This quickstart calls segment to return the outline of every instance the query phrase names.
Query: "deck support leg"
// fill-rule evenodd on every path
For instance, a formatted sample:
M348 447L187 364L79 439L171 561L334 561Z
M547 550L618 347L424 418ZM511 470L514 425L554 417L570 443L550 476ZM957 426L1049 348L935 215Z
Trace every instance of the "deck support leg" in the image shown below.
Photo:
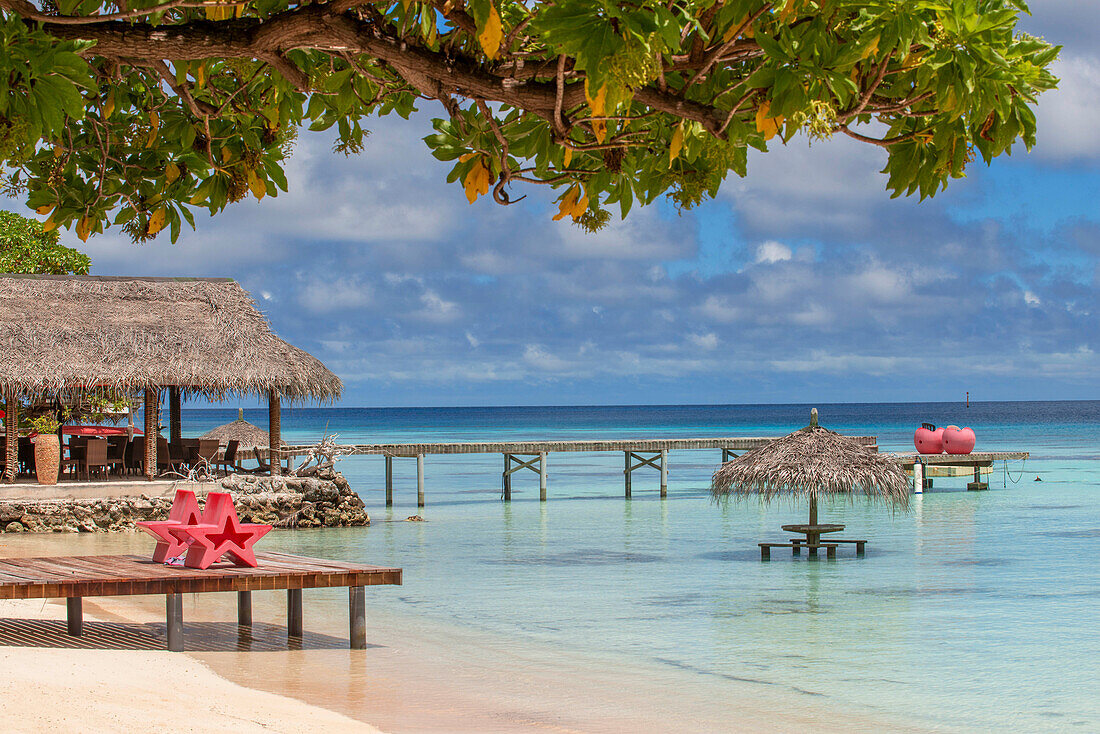
M733 450L726 448L722 448L722 454L721 463L725 463L737 457L737 454Z
M923 494L924 484L924 466L918 459L913 466L913 479L914 493L919 494Z
M349 590L349 636L351 649L366 649L366 625L365 586L351 586Z
M625 491L624 496L627 500L631 498L632 490L631 484L632 460L631 462L632 452L625 452L625 467L624 471L625 479Z
M539 453L539 468L540 490L540 501L547 501L547 452L544 451Z
M507 502L511 502L511 469L512 455L506 453L504 454L505 464L505 469L502 476L502 480L503 500Z
M668 457L668 453L667 449L662 449L660 453L660 498L667 498Z
M392 507L393 503L393 456L385 456L385 503L386 507Z
M242 626L252 626L253 621L252 616L252 602L251 591L238 591L238 624Z
M303 634L303 594L302 589L287 589L287 629L288 637L302 638Z
M184 639L182 594L176 593L167 593L166 598L167 646L169 651L180 652L184 651Z
M419 508L423 508L425 505L424 482L424 454L417 454L416 458L417 472L417 503Z
M66 600L67 622L67 633L71 636L81 636L82 632L82 597L68 597Z

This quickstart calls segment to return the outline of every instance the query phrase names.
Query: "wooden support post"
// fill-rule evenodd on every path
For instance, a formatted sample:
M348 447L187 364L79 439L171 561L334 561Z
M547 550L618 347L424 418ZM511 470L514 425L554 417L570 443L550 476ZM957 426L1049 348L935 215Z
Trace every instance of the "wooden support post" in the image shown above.
M540 452L539 459L540 496L540 501L547 501L547 452Z
M504 456L505 462L505 466L502 478L503 488L503 498L506 502L511 501L511 469L512 455L505 452Z
M181 407L181 395L179 386L169 386L169 409L170 413L169 422L169 430L170 432L169 441L173 444L179 445L182 440Z
M385 501L386 507L392 507L393 503L393 457L387 455L385 458Z
M624 471L625 479L625 499L631 499L631 487L632 457L632 453L628 451L629 452L625 452L625 467Z
M349 636L351 649L366 649L366 643L365 586L351 586L349 590Z
M281 455L281 408L280 397L277 391L271 390L269 394L269 459L270 471L272 475L282 474Z
M917 494L922 494L924 486L924 465L919 460L915 460L913 467L913 480L914 492Z
M6 432L5 441L5 466L2 480L9 483L15 482L18 475L18 445L19 431L18 427L19 417L19 401L14 392L10 392L7 396L5 407L5 428Z
M253 621L252 614L252 602L251 591L238 591L238 624L244 626L252 626Z
M667 449L662 449L660 453L660 498L667 498L668 455Z
M417 503L419 508L423 508L425 504L424 477L424 454L417 454L416 458L417 474Z
M67 633L72 636L81 636L82 632L82 597L69 597L66 599L67 623Z
M176 593L167 593L166 598L167 646L169 651L180 652L184 651L183 611L182 594Z
M148 480L152 480L158 475L158 464L159 410L159 389L146 388L144 392L144 455L145 475Z
M303 591L299 587L298 589L287 589L287 632L289 637L301 638L303 635Z
M722 452L721 463L725 463L737 457L737 455L732 449L726 448L722 448Z

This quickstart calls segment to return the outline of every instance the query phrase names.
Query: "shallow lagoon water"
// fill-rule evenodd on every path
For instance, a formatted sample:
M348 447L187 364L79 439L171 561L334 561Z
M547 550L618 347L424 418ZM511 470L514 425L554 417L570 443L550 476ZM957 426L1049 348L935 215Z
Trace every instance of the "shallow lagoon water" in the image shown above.
M623 500L621 454L550 454L549 502L539 503L536 474L515 474L511 504L500 502L501 456L427 457L425 523L402 522L416 512L414 461L395 460L396 507L384 509L382 457L345 459L341 468L369 505L371 528L274 534L269 547L405 568L405 586L371 593L371 608L415 626L439 626L501 641L481 653L490 665L496 650L547 649L592 653L593 666L661 666L682 682L715 691L715 710L725 705L720 693L778 692L800 708L822 707L916 728L972 731L996 728L1096 731L1100 726L1100 637L1100 512L1100 402L949 405L820 406L822 423L847 433L878 435L882 450L907 450L915 427L923 420L974 426L979 449L1029 450L1034 458L990 475L988 492L965 492L966 477L935 480L935 489L915 498L908 514L861 502L824 503L820 517L849 526L843 535L870 540L865 559L843 546L836 562L774 554L771 563L760 563L756 542L784 537L778 526L806 518L804 505L712 504L706 491L718 452L672 452L668 500L658 499L656 471L635 472L633 500ZM666 408L294 410L284 412L284 437L290 442L315 440L326 427L344 442L722 435L779 435L805 424L809 405ZM234 411L185 411L185 432L193 434L234 418ZM343 599L327 592L317 612L343 621ZM263 423L258 410L246 418Z

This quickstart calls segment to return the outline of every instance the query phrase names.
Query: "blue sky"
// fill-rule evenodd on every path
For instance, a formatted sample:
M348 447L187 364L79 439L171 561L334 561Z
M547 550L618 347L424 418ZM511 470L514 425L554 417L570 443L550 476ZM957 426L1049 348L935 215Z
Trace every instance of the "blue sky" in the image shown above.
M747 179L728 178L717 199L681 216L664 203L639 210L595 236L552 218L551 196L542 190L506 209L484 198L471 206L421 142L438 110L430 104L410 123L397 119L374 120L365 153L352 159L333 154L326 135L303 135L288 169L291 192L273 200L241 202L214 219L199 218L197 231L139 246L113 231L82 244L69 232L63 240L91 254L95 274L231 276L251 291L279 334L315 354L345 380L347 406L961 400L967 390L976 399L1100 399L1100 211L1100 3L1043 0L1021 27L1066 47L1056 69L1063 87L1041 98L1037 149L971 167L968 175L931 201L888 199L881 150L843 138L809 146L802 139L751 158Z

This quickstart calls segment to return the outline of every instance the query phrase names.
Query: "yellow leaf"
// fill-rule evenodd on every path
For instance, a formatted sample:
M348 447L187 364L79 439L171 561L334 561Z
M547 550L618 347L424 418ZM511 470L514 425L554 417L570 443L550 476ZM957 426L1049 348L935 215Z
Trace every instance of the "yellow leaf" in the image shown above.
M568 168L571 162L573 156L573 152L572 148L567 147L565 150L563 160L563 168Z
M877 53L880 36L875 36L871 42L865 47L861 54L861 59L865 59Z
M585 189L582 196L578 200L572 208L571 215L575 221L585 214L588 208L589 201L586 189Z
M601 86L593 97L589 87L589 80L586 78L584 87L585 95L590 107L592 116L597 117L605 115L606 108L607 83Z
M465 192L469 203L473 204L479 196L487 193L490 176L489 172L484 163L479 159L467 174L464 183Z
M403 4L405 10L408 11L411 5L413 0L402 0L402 4Z
M253 170L248 172L248 183L251 191L257 200L262 200L266 193L266 185Z
M116 108L113 89L108 95L104 103L102 111L103 117L106 118L110 117Z
M159 115L154 111L149 111L150 127L150 131L146 146L146 148L152 147L157 138L159 130Z
M602 120L596 120L592 122L592 126L595 136L600 143L603 143L606 137L607 129L607 123Z
M40 215L47 215L55 208L56 204L49 204L41 206L36 209L36 213Z
M739 21L728 28L722 39L723 43L727 43L733 40L739 29L749 20L750 14L746 13ZM752 38L754 34L753 28L749 25L744 28L741 34L748 38Z
M671 138L669 153L669 166L678 157L682 149L684 136L683 129L683 123L682 123L676 127Z
M759 106L756 115L756 127L759 132L763 133L765 140L770 140L777 134L784 120L784 116L769 117L768 114L770 107L770 103L766 101Z
M193 73L194 75L196 88L201 89L205 86L205 68L204 64L200 62L196 66Z
M561 200L559 206L559 212L553 218L554 221L562 220L566 215L572 215L581 193L579 185L574 184L566 193Z
M228 162L232 155L232 151L227 147L221 147L220 154L222 162Z
M181 171L178 165L174 163L168 163L165 168L165 179L167 184L171 184L180 177Z
M495 7L490 3L489 14L484 27L478 35L478 39L482 47L489 59L495 59L499 52L501 43L503 39L503 31L501 19Z
M42 228L45 233L51 231L57 227L57 223L53 222L52 216L43 223Z
M474 157L477 153L466 153L459 157L459 162L464 162Z
M159 208L151 214L147 228L147 235L154 235L161 230L165 226L166 216L166 212L164 208Z
M86 242L90 233L92 221L87 217L82 217L78 222L76 228L76 234L82 241Z
M797 7L798 3L797 0L788 0L788 1L784 8L779 12L777 17L781 22L786 23L793 19L797 13Z

